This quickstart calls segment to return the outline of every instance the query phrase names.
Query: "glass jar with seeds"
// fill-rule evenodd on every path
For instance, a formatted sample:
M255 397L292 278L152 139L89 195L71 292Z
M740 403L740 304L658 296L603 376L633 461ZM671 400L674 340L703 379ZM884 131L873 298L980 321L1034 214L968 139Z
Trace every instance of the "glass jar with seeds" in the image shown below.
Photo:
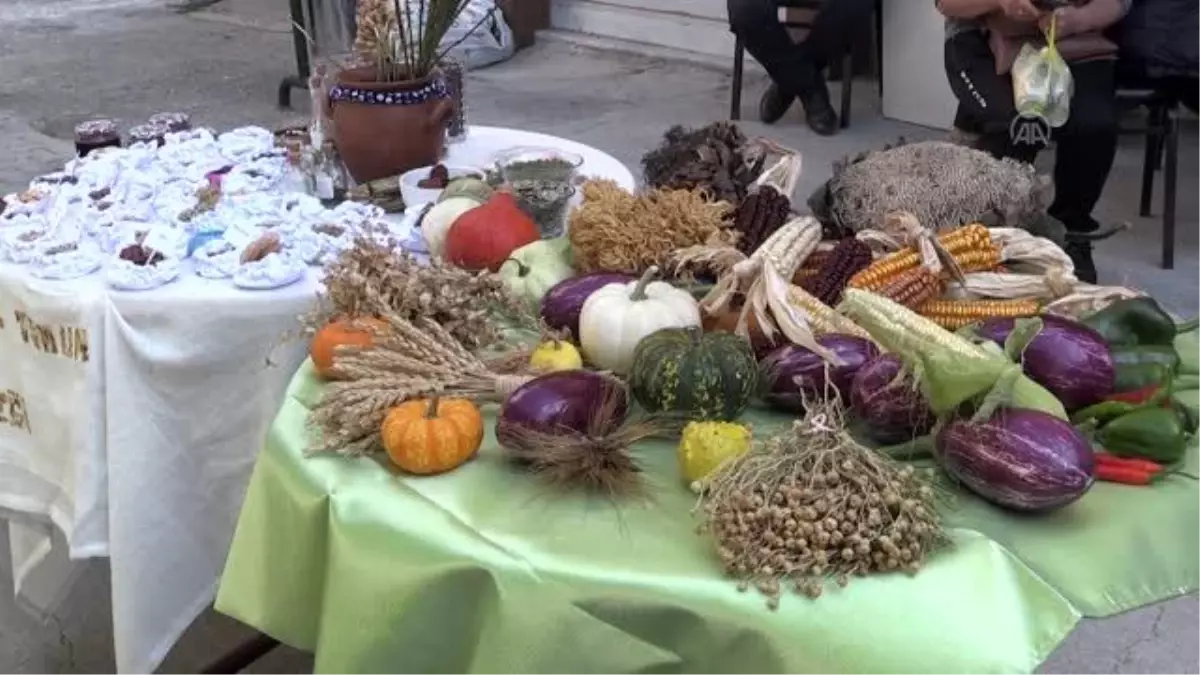
M512 192L522 210L533 219L538 226L543 238L557 237L563 233L567 208L574 193L574 181L578 168L583 164L583 158L576 154L551 148L518 147L507 150L497 155L495 164L500 177Z

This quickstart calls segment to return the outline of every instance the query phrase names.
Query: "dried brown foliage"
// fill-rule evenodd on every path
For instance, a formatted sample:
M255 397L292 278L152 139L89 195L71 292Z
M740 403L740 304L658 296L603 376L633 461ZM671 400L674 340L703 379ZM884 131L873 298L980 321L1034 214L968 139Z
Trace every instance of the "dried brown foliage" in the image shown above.
M678 125L670 128L665 134L662 143L643 157L642 164L646 184L654 188L691 189L704 189L711 197L736 205L747 195L749 188L761 171L765 158L759 153L751 151L746 138L735 123L717 122L698 129L689 129Z
M363 238L358 240L326 268L323 281L325 290L316 310L304 318L305 327L314 331L338 316L379 316L394 315L412 321L419 318L437 323L457 342L471 350L491 347L503 340L501 319L515 326L536 329L537 323L528 306L510 293L500 277L489 272L474 273L459 269L435 260L425 266L395 246Z

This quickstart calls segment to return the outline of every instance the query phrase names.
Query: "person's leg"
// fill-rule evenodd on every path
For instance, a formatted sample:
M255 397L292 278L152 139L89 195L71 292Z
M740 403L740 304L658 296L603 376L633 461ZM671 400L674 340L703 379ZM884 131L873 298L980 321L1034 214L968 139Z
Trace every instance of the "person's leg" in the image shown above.
M1011 132L1013 121L1016 115L1011 80L1007 75L996 75L994 58L984 35L977 31L969 31L950 37L945 43L945 66L949 84L959 103L955 121L955 126L979 135L976 148L999 158L1010 158L1032 163L1042 146L1037 144L1013 143Z
M741 39L747 50L768 71L773 83L764 98L761 113L765 122L772 123L782 116L795 98L800 98L805 110L808 123L817 133L828 135L837 132L837 117L830 102L820 66L811 55L824 53L841 38L829 35L809 46L795 44L779 20L777 0L726 0L731 29ZM822 30L828 33L845 30L847 12L841 5L855 6L866 3L869 11L869 0L829 0L818 16L813 33Z
M1091 255L1091 244L1083 240L1070 240L1069 233L1088 234L1100 228L1091 214L1102 193L1116 153L1118 116L1115 95L1115 63L1110 60L1071 64L1075 90L1067 123L1055 132L1056 152L1054 173L1055 199L1049 211L1051 215L1064 223L1068 232L1068 252L1075 261L1079 279L1095 283L1096 274Z
M874 0L825 0L815 19L812 29L800 45L808 59L821 69L842 58L851 47L855 39L861 35L874 8Z

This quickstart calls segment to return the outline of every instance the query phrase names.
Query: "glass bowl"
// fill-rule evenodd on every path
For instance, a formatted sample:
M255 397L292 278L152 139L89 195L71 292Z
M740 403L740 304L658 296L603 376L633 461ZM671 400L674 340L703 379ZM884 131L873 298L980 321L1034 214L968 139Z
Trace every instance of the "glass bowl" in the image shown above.
M578 169L583 165L583 157L575 153L554 148L522 146L508 149L497 154L495 158L496 167L503 181L509 183L521 181L541 181L571 183L575 177Z

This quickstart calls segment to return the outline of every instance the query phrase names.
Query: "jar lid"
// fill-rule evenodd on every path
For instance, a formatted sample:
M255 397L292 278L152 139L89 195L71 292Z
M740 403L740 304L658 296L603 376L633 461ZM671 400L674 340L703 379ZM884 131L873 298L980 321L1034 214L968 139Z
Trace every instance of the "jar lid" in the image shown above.
M74 133L77 141L83 141L109 139L118 136L118 128L116 122L110 119L92 119L77 124L74 129Z
M157 141L162 139L168 131L166 127L161 125L148 123L146 124L138 125L131 128L128 133L130 142L142 142Z
M165 127L169 131L175 132L188 130L191 126L190 117L186 113L178 112L162 112L152 115L147 122L152 125Z

